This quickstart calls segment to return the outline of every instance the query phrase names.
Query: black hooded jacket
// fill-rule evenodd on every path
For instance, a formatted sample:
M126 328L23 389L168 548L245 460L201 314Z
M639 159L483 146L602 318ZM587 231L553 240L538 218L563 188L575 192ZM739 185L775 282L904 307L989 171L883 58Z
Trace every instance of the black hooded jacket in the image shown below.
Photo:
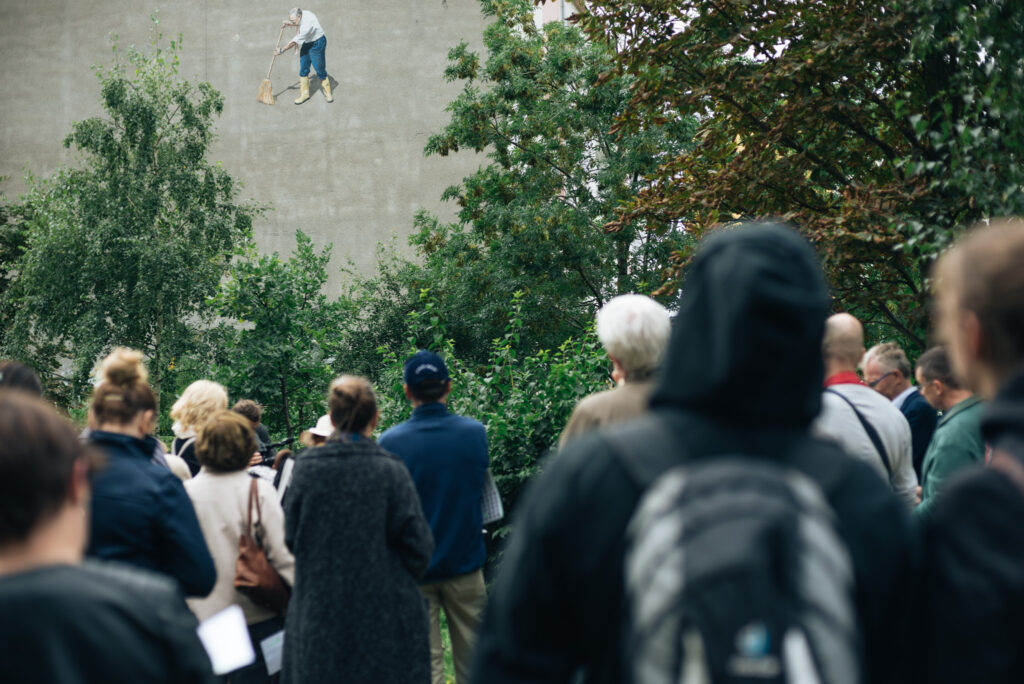
M963 471L948 483L925 525L925 590L921 628L923 681L937 684L969 681L1004 684L1024 682L1024 500L1022 489L997 468L977 466ZM1004 384L982 418L982 435L992 450L1024 463L1024 370Z
M666 359L652 401L652 416L633 423L580 437L554 458L529 491L518 512L512 540L493 590L477 644L472 681L484 684L515 682L626 682L622 660L624 532L644 487L629 475L615 446L623 440L643 450L650 421L661 421L678 436L681 458L705 458L727 453L788 461L798 445L811 445L812 460L792 463L818 481L840 519L839 528L852 553L857 584L857 605L864 634L866 682L896 681L903 657L902 628L911 563L910 521L899 503L871 467L847 457L831 444L811 439L806 430L819 408L823 368L820 347L827 310L827 292L814 252L795 232L777 225L762 224L721 231L707 240L687 276Z

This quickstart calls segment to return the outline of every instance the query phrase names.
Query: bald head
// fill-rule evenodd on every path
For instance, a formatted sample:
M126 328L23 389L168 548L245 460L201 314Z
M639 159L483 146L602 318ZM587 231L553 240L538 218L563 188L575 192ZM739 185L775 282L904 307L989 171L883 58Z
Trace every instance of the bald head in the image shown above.
M860 360L864 353L864 333L862 324L853 316L847 313L840 313L827 318L826 323L822 349L828 374L844 371L855 371Z

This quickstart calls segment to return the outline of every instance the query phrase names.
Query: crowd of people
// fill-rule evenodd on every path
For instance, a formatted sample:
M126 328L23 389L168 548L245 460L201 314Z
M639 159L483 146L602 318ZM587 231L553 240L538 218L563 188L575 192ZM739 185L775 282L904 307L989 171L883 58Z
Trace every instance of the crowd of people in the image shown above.
M527 489L496 579L485 587L484 503L490 481L486 427L447 408L453 382L442 356L423 350L406 360L402 375L412 417L382 430L374 388L365 378L342 375L327 388L327 413L302 438L305 449L273 453L258 403L242 399L230 410L226 388L205 379L190 385L171 407L175 438L169 451L154 436L157 404L140 351L116 349L99 365L86 431L78 431L41 398L42 386L30 369L14 361L0 364L0 646L5 681L100 682L445 682L440 616L448 624L456 682L1012 682L1024 681L1024 530L1024 313L1024 221L1009 220L974 228L940 259L935 270L935 344L911 364L901 346L887 341L865 349L865 327L849 313L833 313L817 256L805 240L784 224L758 223L716 230L702 245L687 274L675 316L646 296L612 298L597 314L597 332L611 363L614 388L580 401L544 470ZM196 626L234 606L243 614L255 659L215 676ZM239 584L240 551L252 536L285 593L278 603ZM281 663L265 644L284 631Z

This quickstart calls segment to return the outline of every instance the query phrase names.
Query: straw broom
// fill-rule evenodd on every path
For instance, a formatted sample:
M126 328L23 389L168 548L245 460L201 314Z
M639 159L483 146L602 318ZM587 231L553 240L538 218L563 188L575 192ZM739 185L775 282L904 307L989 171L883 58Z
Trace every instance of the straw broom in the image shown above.
M270 75L277 56L275 48L275 54L273 58L266 78L261 81L258 91L258 102L269 105L273 105L276 101L272 91L272 85L270 79ZM281 37L283 36L284 26L282 26L277 43L277 48L279 48Z

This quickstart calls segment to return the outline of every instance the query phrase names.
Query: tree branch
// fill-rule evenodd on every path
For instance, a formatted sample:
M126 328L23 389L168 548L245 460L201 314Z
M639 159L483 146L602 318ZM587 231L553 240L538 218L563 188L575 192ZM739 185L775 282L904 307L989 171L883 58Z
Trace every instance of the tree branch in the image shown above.
M594 285L586 275L582 267L577 264L575 268L579 274L584 283L593 295L599 307L603 306L604 302L599 290Z

